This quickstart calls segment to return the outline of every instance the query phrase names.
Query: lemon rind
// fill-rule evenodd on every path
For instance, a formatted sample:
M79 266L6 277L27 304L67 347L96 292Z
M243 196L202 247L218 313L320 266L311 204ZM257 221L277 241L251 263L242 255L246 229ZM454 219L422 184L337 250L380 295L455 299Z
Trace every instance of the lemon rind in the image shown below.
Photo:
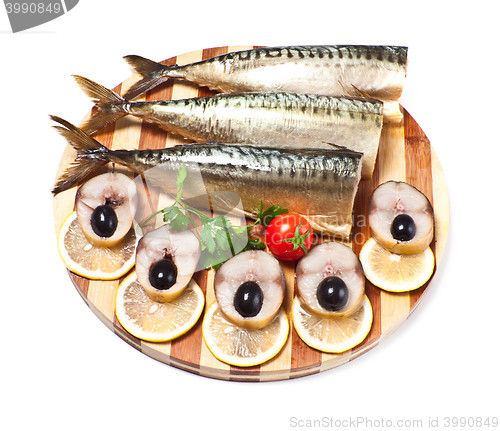
M251 358L240 358L223 353L217 346L212 343L212 337L208 336L210 320L219 307L215 301L208 309L204 317L202 328L202 333L205 344L214 357L226 364L241 367L248 367L260 365L272 359L278 355L286 343L290 330L290 322L282 307L275 318L281 319L280 331L277 338L278 342L273 345L274 346L261 354ZM228 325L234 325L234 324L222 314Z
M305 344L314 349L327 353L343 353L352 349L362 343L368 335L371 329L373 322L373 310L370 302L367 296L365 294L361 307L364 307L364 311L365 315L359 330L355 335L339 344L326 343L319 339L310 337L307 331L303 329L301 324L299 324L302 319L299 318L301 310L302 311L307 314L313 314L303 307L299 298L295 296L292 307L292 321L295 329L299 337ZM349 317L336 317L333 319L349 319Z
M205 304L205 300L204 295L200 287L194 283L189 284L185 289L191 289L195 291L198 298L200 298L197 308L194 309L190 320L185 324L176 328L176 330L170 331L167 333L154 333L142 330L139 326L132 323L123 312L123 307L118 306L118 301L123 298L123 293L129 284L137 280L136 274L134 271L124 279L117 289L115 299L115 314L122 327L131 335L144 341L153 342L168 342L180 337L185 334L195 326L202 314ZM157 334L153 336L152 334Z
M370 265L367 264L368 256L373 248L378 245L374 238L370 238L364 245L361 250L359 255L366 278L375 286L385 291L393 293L401 293L413 291L418 289L428 282L434 273L435 265L435 260L434 255L429 246L422 253L427 261L425 267L426 271L422 272L419 277L404 283L393 283L378 276L375 272L371 270ZM404 258L405 255L400 255Z
M100 270L89 270L73 261L69 255L65 250L64 244L64 236L74 219L76 219L76 211L74 211L68 215L62 225L57 236L57 244L59 255L65 264L67 269L79 276L92 280L98 280L109 281L119 279L130 271L135 266L135 253L123 264L121 268L111 273L107 273ZM135 247L142 235L142 230L134 219L133 224L136 236Z

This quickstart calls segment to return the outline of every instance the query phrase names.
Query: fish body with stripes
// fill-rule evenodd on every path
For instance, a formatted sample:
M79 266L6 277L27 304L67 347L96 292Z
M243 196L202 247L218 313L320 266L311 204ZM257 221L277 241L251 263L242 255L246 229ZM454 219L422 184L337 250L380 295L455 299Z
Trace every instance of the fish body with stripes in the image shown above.
M288 46L266 47L231 52L189 64L167 66L136 55L125 56L125 60L143 77L130 88L124 97L128 99L133 99L154 87L170 79L185 80L223 92L284 92L313 94L326 96L375 98L384 102L386 116L399 116L399 104L407 69L407 46L367 45L309 45L307 46Z
M76 159L57 180L52 192L56 194L83 183L109 163L126 167L137 175L149 178L153 185L162 187L162 179L173 179L183 164L202 178L204 188L211 197L218 196L224 199L231 194L212 194L212 192L231 192L239 196L245 216L256 217L261 200L265 208L275 204L305 216L316 231L348 239L352 228L352 212L356 193L361 176L362 154L346 149L280 149L276 148L213 143L205 144L186 144L158 150L111 150L106 147L77 127L58 117L51 118L59 124L56 128L77 151ZM237 203L217 202L218 207L232 209Z
M104 87L86 78L75 76L76 80L83 90L95 103L95 113L82 127L85 132L91 134L122 117L129 115L151 122L170 132L200 143L212 142L273 147L287 149L328 149L340 147L363 153L362 175L365 179L371 177L375 164L383 121L383 103L374 99L322 96L309 94L264 92L248 93L224 93L211 96L175 100L149 101L131 101Z

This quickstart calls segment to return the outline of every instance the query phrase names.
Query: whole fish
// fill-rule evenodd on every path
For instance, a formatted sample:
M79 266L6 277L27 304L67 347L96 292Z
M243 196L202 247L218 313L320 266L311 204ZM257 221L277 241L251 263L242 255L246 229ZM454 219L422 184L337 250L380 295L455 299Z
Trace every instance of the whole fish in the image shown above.
M302 150L220 144L186 144L160 150L110 150L72 124L57 117L50 117L63 126L54 126L78 152L75 161L58 179L53 190L55 194L82 183L106 163L117 163L143 176L151 169L161 167L168 173L176 173L181 165L198 166L206 192L229 191L239 195L246 216L255 216L261 200L265 206L278 205L305 216L316 230L348 238L352 227L352 209L360 178L362 154L346 149L333 150L311 149ZM157 171L148 178L175 178L175 175L158 176ZM225 202L218 202L219 207Z
M143 78L125 93L125 98L132 99L152 88L169 79L183 79L224 92L255 92L278 91L324 95L374 98L387 102L386 111L391 113L398 108L398 101L401 95L407 68L407 47L399 46L327 45L319 46L287 46L260 48L228 53L190 64L166 66L136 55L125 56L126 60Z
M155 102L130 101L88 79L81 77L74 77L89 97L96 99L97 113L83 126L83 130L90 134L98 130L110 122L129 114L157 124L167 131L178 134L198 142L238 143L283 148L319 148L330 149L334 146L346 148L363 153L363 163L362 176L367 178L371 177L376 159L383 121L382 103L376 100L347 98L289 93L230 93L211 96L177 100L167 100Z

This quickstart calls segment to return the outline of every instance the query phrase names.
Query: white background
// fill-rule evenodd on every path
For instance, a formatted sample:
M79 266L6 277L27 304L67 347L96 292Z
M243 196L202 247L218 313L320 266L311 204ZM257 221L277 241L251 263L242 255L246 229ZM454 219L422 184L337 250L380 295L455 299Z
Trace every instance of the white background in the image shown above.
M1 285L0 428L7 430L45 429L182 430L209 425L209 429L293 429L294 420L330 418L423 419L439 417L441 430L446 416L499 416L499 295L498 162L500 155L498 129L499 83L498 68L500 55L497 9L490 1L460 2L395 1L349 2L219 1L190 2L83 0L68 14L42 26L12 35L6 15L0 6L0 150L3 176L1 184L2 274ZM449 189L451 221L445 256L426 296L411 318L381 345L347 365L320 374L291 381L251 384L219 381L201 377L158 363L135 350L108 330L85 305L71 283L56 250L51 189L65 142L50 128L49 114L56 114L77 124L92 106L69 75L80 74L112 88L132 74L121 56L134 53L157 60L208 47L229 45L330 44L407 44L410 63L402 103L428 135L443 165Z

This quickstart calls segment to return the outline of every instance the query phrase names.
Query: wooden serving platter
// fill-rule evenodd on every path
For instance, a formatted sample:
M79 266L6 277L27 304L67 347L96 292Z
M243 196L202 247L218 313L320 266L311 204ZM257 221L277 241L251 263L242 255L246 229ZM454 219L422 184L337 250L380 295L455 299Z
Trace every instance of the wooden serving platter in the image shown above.
M204 343L201 330L202 319L185 335L171 342L155 343L142 341L132 336L121 327L114 313L114 297L120 281L91 281L69 272L70 279L86 303L104 324L125 341L143 353L159 361L203 376L227 380L246 381L263 381L289 379L321 372L341 365L363 354L375 346L404 322L418 305L422 297L429 287L429 282L417 290L406 293L387 293L366 282L366 293L370 300L374 311L374 321L368 337L357 347L342 354L327 354L309 348L298 336L292 324L288 339L280 354L263 365L246 368L233 367L221 362L212 355ZM375 171L371 180L361 180L354 207L354 226L351 245L357 254L370 235L367 219L368 202L373 191L379 184L392 179L408 182L424 193L433 205L435 216L435 237L431 245L436 258L436 269L442 257L448 231L449 209L445 179L440 164L432 147L425 134L409 113L402 106L403 121L384 124ZM123 118L94 135L102 144L114 149L157 149L190 142L182 138L162 131L155 126L132 118ZM170 81L145 94L144 100L176 99L210 95L211 91L193 84L179 81ZM249 46L228 46L197 51L164 60L164 64L185 64L233 51L254 48ZM54 199L54 212L55 226L57 233L67 215L74 209L75 188L58 194ZM197 272L194 278L206 296L205 312L214 300L213 284L214 270ZM285 310L290 314L294 291L294 263L282 263L287 283L287 293L284 305ZM67 145L62 158L57 175L74 159L74 150ZM124 93L140 76L134 75L114 89L118 93ZM156 208L153 197L149 204ZM140 213L136 219L144 219Z

